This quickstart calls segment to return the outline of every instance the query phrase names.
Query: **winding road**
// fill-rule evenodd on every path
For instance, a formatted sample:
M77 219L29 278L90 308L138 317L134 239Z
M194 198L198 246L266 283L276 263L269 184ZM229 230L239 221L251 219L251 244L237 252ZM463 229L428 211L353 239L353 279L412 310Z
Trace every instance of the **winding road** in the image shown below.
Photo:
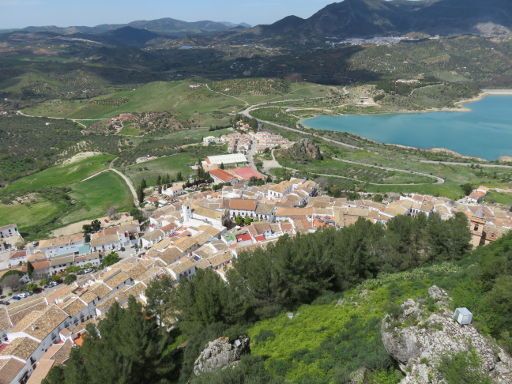
M260 123L265 124L293 132L298 133L302 135L315 137L327 142L347 148L358 150L366 150L363 148L349 144L317 134L303 131L301 129L289 127L284 125L256 118L250 113L263 107L279 103L283 103L295 101L303 101L307 99L296 99L294 100L284 100L257 104L250 106L240 112L245 117L254 119ZM396 172L425 177L435 180L435 184L445 184L445 179L437 176L421 172L407 170L381 166L372 165L360 162L345 160L333 157L334 160L360 166L379 169L387 171ZM298 170L282 166L276 159L272 150L273 161L267 161L264 166L265 169L278 168L287 169L293 171L298 171ZM338 175L314 173L308 172L314 175L324 177L341 178L360 182L361 180ZM402 186L425 185L428 183L389 184L367 183L371 185L384 186ZM321 98L308 99L306 100L324 99L322 96ZM286 107L289 109L293 107Z
M106 172L113 172L115 173L122 178L128 187L132 195L133 200L135 207L139 207L139 203L137 193L135 188L131 180L124 174L118 170L113 167L113 166L115 162L118 158L114 158L109 165L109 168L96 173L80 181L84 182L94 178L95 177Z

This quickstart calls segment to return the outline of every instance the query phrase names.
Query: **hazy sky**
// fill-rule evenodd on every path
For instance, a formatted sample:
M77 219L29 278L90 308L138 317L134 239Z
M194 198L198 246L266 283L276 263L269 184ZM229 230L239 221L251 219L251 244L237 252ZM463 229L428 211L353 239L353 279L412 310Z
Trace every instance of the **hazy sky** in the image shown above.
M95 25L105 23L123 23L135 20L168 17L189 21L206 20L241 22L246 22L251 24L270 23L291 14L303 17L308 17L324 6L337 0L0 0L0 29L22 27L32 25L56 25L60 26L81 25Z

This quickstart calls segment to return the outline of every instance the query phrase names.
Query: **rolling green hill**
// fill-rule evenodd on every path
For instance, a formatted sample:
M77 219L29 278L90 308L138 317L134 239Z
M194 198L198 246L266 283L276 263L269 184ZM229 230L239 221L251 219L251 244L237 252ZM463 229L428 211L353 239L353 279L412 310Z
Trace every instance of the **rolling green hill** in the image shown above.
M50 230L72 223L105 215L108 209L113 207L120 211L126 211L131 209L133 205L132 197L125 182L118 176L110 172L102 173L86 181L81 181L107 169L109 164L115 158L110 155L98 155L73 163L56 166L20 179L0 191L0 225L12 223L17 223L24 236L29 240L47 236Z

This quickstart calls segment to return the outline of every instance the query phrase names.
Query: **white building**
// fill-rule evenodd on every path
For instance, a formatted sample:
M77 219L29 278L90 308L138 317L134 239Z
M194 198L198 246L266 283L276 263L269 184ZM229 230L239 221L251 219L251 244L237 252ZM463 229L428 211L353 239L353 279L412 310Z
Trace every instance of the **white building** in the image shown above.
M69 235L45 240L41 240L36 248L30 249L30 253L41 252L47 257L50 258L65 255L74 254L76 255L88 253L90 249L88 244L86 244L83 233L76 233L78 234Z
M248 164L248 159L244 154L240 153L233 153L233 154L213 156L208 156L203 163L203 167L207 170L220 167L222 165L226 166L230 166L243 165Z
M2 239L11 237L15 236L19 236L19 233L16 224L8 224L10 225L2 226L0 228L0 239Z

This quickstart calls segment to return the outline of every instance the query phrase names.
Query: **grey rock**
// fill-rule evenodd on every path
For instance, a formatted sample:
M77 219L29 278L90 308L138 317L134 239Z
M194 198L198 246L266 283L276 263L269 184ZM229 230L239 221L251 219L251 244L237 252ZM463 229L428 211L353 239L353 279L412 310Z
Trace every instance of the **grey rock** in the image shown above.
M243 354L249 353L250 343L249 338L244 336L245 337L240 337L232 342L225 336L210 342L195 361L193 371L196 376L206 373L212 372L217 370L235 366L240 360Z
M365 384L367 381L367 377L368 371L365 367L361 367L350 375L350 384Z
M420 304L412 300L407 300L402 306L402 313L397 319L387 315L382 323L381 330L382 341L389 354L400 363L400 368L407 375L400 384L444 384L445 380L437 368L443 356L450 355L474 349L482 363L482 371L490 377L495 384L512 383L512 358L491 340L483 336L472 326L461 326L452 319L450 309L446 306L450 299L446 292L436 286L429 288L429 296L437 302L439 310L435 313L430 313Z
M314 143L311 139L305 138L307 139L302 139L297 142L289 149L289 153L291 157L300 160L321 160L323 157L320 150L319 146Z

